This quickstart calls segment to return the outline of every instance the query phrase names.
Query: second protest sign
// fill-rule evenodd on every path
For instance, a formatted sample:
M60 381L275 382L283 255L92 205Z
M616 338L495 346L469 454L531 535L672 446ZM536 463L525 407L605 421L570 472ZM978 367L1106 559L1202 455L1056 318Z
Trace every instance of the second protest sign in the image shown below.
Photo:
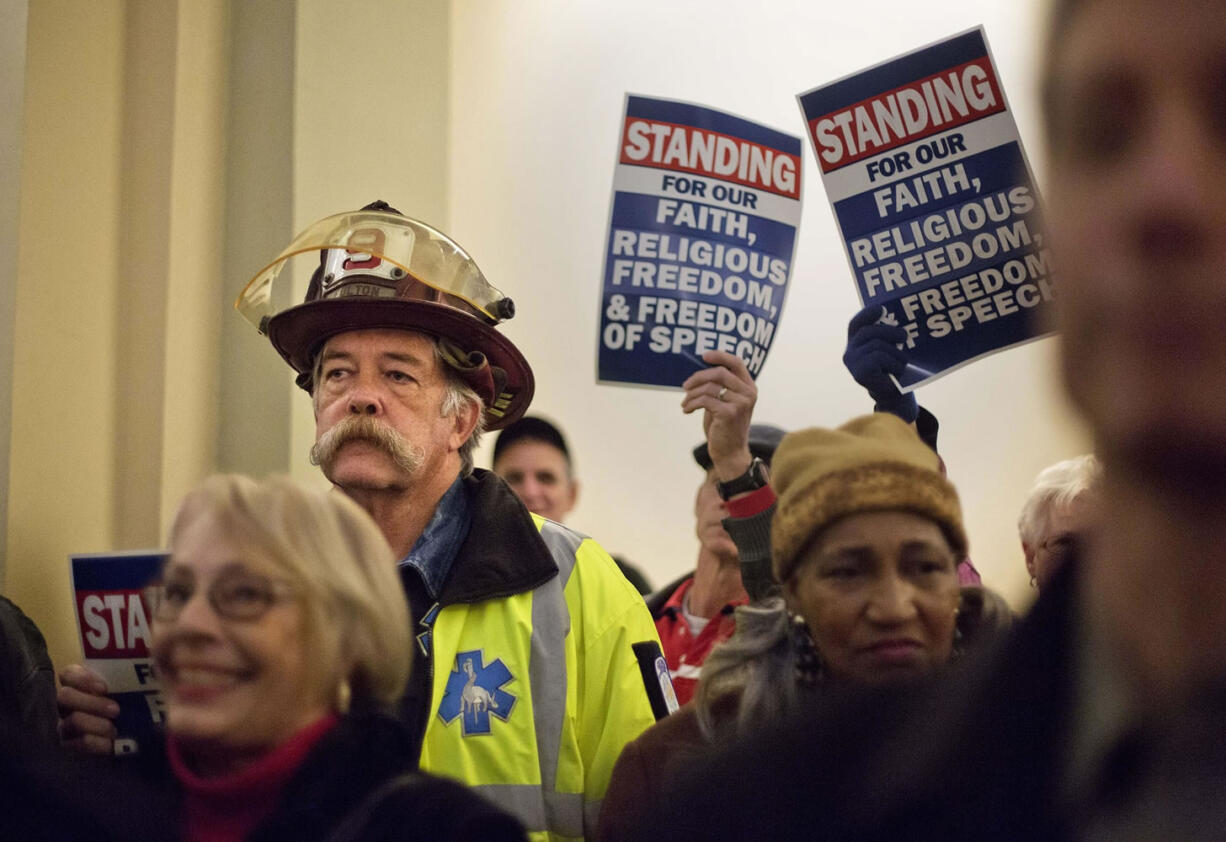
M909 365L898 383L906 391L979 358L1038 337L1044 332L1053 292L1048 251L1039 212L1038 195L983 32L979 27L797 96L863 305L882 304L885 321L906 328Z

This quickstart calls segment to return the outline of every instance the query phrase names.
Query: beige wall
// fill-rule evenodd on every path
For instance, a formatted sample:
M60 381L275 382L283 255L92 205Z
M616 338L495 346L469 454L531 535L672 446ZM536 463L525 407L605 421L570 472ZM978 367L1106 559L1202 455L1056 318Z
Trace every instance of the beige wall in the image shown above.
M294 221L296 231L322 217L382 199L410 215L438 222L447 218L446 174L448 165L448 4L439 0L349 0L342 15L335 0L300 0L297 9L297 56L295 68L294 159ZM295 388L290 457L293 474L306 481L322 482L321 475L305 458L314 439L314 422L306 395ZM307 278L300 279L304 295Z
M170 505L214 462L219 261L223 180L217 176L223 153L226 11L225 2L40 2L30 3L23 136L8 485L7 575L4 590L42 626L57 664L80 656L71 611L67 556L72 553L158 545Z
M5 579L8 512L9 443L11 439L12 392L13 335L15 295L18 271L19 214L22 140L28 10L27 0L0 0L0 93L0 589Z
M66 557L69 553L111 547L115 491L115 322L119 282L121 136L124 21L119 3L30 4L14 347L6 592L40 623L55 656L68 651L73 638Z
M293 390L283 362L269 351L268 342L230 307L250 276L274 255L278 243L287 243L293 235L293 128L295 3L291 0L232 3L226 163L225 247L222 256L221 342L219 370L217 457L219 469L260 475L287 470L290 454L288 421Z
M23 112L14 125L23 155L11 169L14 189L0 196L15 221L12 391L10 465L0 484L8 493L5 592L42 626L57 664L79 659L67 566L70 553L158 546L179 496L198 479L217 468L262 474L289 471L320 482L304 458L313 432L308 401L265 341L233 312L232 301L249 277L311 219L384 197L434 221L446 217L448 9L446 3L361 0L344 4L289 0L231 3L226 0L37 0L30 4Z

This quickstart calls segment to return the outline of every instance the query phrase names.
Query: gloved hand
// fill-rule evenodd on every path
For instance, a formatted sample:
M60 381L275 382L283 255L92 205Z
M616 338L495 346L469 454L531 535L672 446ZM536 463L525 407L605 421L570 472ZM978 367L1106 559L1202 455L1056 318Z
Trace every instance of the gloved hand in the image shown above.
M889 376L901 376L907 364L907 353L900 347L906 340L906 332L901 326L877 323L886 311L881 305L869 305L856 314L849 323L847 344L843 358L844 364L856 382L865 388L875 403L875 410L894 414L911 424L918 416L918 405L914 393L902 393Z

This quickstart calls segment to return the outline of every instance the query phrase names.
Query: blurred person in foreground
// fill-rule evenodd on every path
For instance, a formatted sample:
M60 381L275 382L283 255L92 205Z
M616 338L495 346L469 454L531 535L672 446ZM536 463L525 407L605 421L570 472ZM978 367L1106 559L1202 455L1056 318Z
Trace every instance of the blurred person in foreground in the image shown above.
M960 590L956 568L967 547L958 498L952 485L940 474L938 457L905 423L892 414L882 413L853 420L837 430L811 429L786 435L775 453L773 483L779 498L772 536L774 574L783 595L737 609L737 632L709 655L694 703L655 725L625 749L616 768L602 815L602 840L634 839L634 830L622 822L639 810L668 811L668 786L688 777L701 781L701 747L722 744L795 712L806 698L846 684L891 684L911 680L944 666L961 645L963 631L976 632L982 602L960 615Z
M1031 586L1039 590L1048 585L1066 559L1075 556L1088 540L1093 529L1102 471L1100 463L1091 453L1048 466L1038 474L1019 516L1018 529Z
M669 794L701 820L696 832L706 839L778 839L801 835L851 839L1012 840L1220 840L1226 832L1226 482L1226 63L1226 15L1221 0L1053 0L1041 85L1049 148L1049 209L1062 321L1061 365L1066 390L1091 427L1103 474L1098 534L1077 558L1067 560L1001 650L937 687L898 696L859 695L827 710L817 709L711 762L702 785ZM658 835L694 831L692 825L667 816L648 825Z
M496 325L515 314L513 302L490 284L469 254L442 232L379 201L362 209L326 217L306 229L248 284L236 305L291 366L313 407L317 437L310 456L332 484L371 515L397 558L402 598L407 599L419 659L398 706L424 770L460 780L520 819L535 840L569 839L592 831L614 762L622 747L656 720L633 644L659 645L642 599L597 542L529 512L501 479L472 465L482 429L499 429L522 415L532 399L534 379L528 361ZM100 678L78 664L61 671L61 734L65 742L85 750L110 751L115 709ZM299 283L310 276L305 302L299 299Z
M525 416L501 429L494 443L492 470L510 486L529 511L562 524L578 502L580 483L575 474L568 444L560 429L540 416ZM614 555L613 561L640 594L651 593L651 587L639 568Z
M303 489L286 480L254 481L240 476L214 476L184 499L170 532L170 553L158 583L152 589L152 651L165 702L166 756L182 805L184 838L193 840L322 839L401 839L406 829L437 839L525 839L515 820L457 784L416 772L412 740L392 713L407 679L412 658L412 638L391 552L371 518L344 495Z

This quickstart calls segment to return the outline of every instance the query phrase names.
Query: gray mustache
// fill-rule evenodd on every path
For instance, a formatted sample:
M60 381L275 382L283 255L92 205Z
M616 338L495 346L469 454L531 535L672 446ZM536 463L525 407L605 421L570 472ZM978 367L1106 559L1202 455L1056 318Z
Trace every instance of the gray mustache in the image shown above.
M339 451L345 444L355 441L366 441L380 448L406 473L416 473L424 460L424 453L385 422L368 415L350 415L339 422L321 436L311 449L310 458L312 464L320 466L326 475L330 472Z

